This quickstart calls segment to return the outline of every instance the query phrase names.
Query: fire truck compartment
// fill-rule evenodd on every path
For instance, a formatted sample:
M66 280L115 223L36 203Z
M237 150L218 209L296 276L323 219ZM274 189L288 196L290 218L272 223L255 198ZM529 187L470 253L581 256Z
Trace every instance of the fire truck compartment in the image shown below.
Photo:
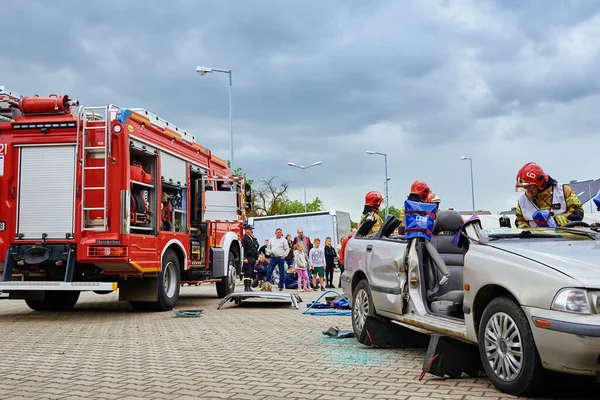
M64 239L73 237L74 213L74 193L75 145L47 145L45 146L24 146L20 148L19 171L17 236L23 239L41 239L44 233L47 239Z

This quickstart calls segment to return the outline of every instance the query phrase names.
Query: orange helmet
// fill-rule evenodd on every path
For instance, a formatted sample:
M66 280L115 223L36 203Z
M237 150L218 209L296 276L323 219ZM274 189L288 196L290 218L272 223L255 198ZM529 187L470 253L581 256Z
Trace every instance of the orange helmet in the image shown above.
M425 182L421 180L417 180L412 184L410 192L412 194L416 194L421 196L424 198L426 198L430 192L430 188L428 186Z
M383 201L383 197L381 193L376 191L371 191L366 194L365 201L365 205L378 208L381 204Z
M516 188L524 188L531 185L535 185L541 190L545 185L548 181L549 177L539 165L533 162L527 162L518 172L516 178Z
M435 194L436 193L430 192L426 199L426 203L441 203L441 199Z

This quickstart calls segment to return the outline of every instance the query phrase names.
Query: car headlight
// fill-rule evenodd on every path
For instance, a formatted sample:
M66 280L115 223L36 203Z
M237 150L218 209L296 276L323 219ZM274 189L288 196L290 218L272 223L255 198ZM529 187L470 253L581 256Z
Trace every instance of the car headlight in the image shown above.
M592 308L589 293L584 289L567 288L559 291L553 301L551 308L554 310L572 312L576 313L589 314L592 312ZM596 307L594 307L594 312L596 312ZM596 297L596 303L598 300Z

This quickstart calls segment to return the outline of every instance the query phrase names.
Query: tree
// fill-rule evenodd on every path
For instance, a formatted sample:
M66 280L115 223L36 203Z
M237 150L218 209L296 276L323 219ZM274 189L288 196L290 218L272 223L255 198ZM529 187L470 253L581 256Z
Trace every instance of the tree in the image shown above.
M400 210L397 208L393 206L390 206L389 209L389 213L399 219L400 219ZM384 221L387 216L386 210L385 207L382 207L379 212L380 217L381 217Z
M281 214L280 209L285 203L287 201L286 193L290 183L286 181L279 183L276 182L277 176L272 176L266 179L260 179L259 184L255 187L253 187L253 207L252 216L258 216L277 215Z
M298 200L292 200L286 199L281 205L279 210L279 214L289 214L304 213L305 211L304 203ZM316 212L324 210L323 201L317 196L313 201L307 202L307 206L306 208L307 212Z

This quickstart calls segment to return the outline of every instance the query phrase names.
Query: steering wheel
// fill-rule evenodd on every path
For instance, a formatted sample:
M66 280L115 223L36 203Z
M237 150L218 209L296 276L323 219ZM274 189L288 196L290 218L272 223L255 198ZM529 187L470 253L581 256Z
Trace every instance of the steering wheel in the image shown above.
M561 226L564 227L584 227L588 228L591 227L590 224L587 223L582 221L573 221Z

